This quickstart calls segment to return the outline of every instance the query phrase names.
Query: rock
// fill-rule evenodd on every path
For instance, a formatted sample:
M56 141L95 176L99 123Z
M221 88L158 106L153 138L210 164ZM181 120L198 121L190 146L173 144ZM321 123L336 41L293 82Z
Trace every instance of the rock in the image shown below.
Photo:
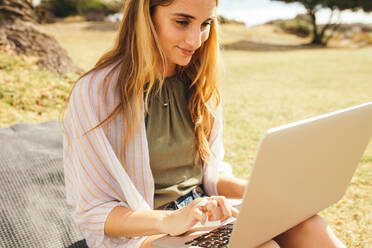
M4 51L8 53L12 53L23 54L27 56L33 56L38 58L37 65L48 70L61 74L71 72L82 73L81 69L77 67L67 54L67 53L58 43L54 38L39 31L36 25L37 19L34 7L31 0L0 0L0 51Z
M0 21L3 20L8 20L12 21L16 20L20 20L28 22L35 22L36 20L36 16L34 12L34 8L31 0L0 0Z
M0 21L0 51L12 52L29 56L34 56L39 58L37 65L41 67L59 74L63 74L69 72L82 73L83 71L78 67L75 64L68 55L65 49L59 46L58 42L52 37L40 32L34 24L17 20L17 21L5 23Z

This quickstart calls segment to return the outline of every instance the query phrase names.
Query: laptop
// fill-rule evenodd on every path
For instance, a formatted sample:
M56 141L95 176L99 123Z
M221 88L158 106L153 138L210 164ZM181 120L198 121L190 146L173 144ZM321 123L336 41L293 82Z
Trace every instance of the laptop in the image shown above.
M364 104L282 126L268 130L261 140L249 182L246 187L243 199L239 208L239 214L236 219L230 218L227 223L219 224L213 223L203 226L199 224L185 234L175 237L167 235L152 242L152 246L162 248L210 247L251 248L256 247L282 233L340 200L347 188L372 135L372 101ZM215 239L219 239L218 243Z

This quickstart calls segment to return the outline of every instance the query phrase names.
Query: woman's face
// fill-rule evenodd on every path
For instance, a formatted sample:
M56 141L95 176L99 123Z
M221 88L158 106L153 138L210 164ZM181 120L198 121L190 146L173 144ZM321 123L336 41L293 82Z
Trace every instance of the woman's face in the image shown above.
M210 30L210 25L215 16L216 4L216 0L174 0L169 6L157 6L153 12L152 19L160 41L160 45L165 53L168 65L166 69L166 76L174 74L175 68L176 65L185 66L189 63L195 51L208 39Z

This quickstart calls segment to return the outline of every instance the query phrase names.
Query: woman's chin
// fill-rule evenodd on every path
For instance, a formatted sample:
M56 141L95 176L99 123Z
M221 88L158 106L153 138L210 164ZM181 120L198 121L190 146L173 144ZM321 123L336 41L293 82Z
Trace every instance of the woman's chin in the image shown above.
M189 65L191 60L191 57L190 59L187 59L180 61L177 62L179 63L175 63L179 66L184 66L182 67Z

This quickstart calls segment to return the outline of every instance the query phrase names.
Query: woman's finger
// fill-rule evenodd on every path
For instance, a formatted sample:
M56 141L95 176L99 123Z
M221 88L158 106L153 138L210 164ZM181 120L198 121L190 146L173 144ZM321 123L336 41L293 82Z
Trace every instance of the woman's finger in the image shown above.
M232 215L232 207L225 197L223 196L216 198L219 204L219 207L222 213L221 220L222 222L231 217Z
M195 207L193 210L193 214L194 218L195 219L199 222L204 225L207 219L207 214L202 211L201 211L199 207Z
M199 209L198 213L201 217L197 218L203 225L207 219L210 221L215 221L219 220L223 222L231 217L237 217L239 213L237 209L231 206L227 199L223 196L215 196L209 197L199 198L194 200L192 206Z
M219 217L218 208L218 203L214 200L210 200L213 199L209 197L205 197L201 200L199 201L198 206L201 211L206 214L207 218L211 221L214 220Z
M209 212L208 220L212 221L219 220L221 217L221 213L218 204L219 203L215 200L213 199L209 199L207 204L206 206L208 214Z

